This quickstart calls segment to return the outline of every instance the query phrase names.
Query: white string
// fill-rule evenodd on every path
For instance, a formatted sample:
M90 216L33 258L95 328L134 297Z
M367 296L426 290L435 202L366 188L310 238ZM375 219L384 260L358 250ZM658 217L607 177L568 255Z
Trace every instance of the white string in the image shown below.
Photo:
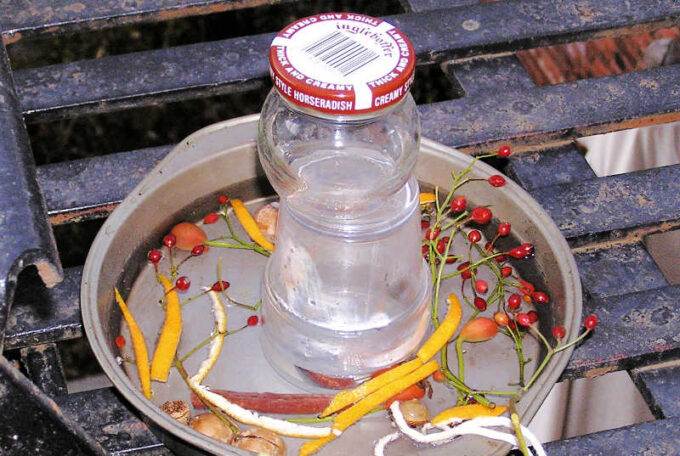
M390 407L394 422L402 433L411 439L419 443L442 444L458 436L471 434L505 442L517 447L518 443L514 432L511 434L487 428L492 427L503 427L514 430L511 420L506 417L482 417L471 419L452 427L437 426L442 431L426 434L410 427L406 422L399 406L399 401L394 401ZM547 456L540 442L532 432L524 426L520 425L522 433L539 456ZM399 437L399 432L382 437L377 443L374 450L374 456L384 456L384 450L387 445ZM434 428L432 425L427 424L423 427L423 431Z
M389 434L379 439L374 448L374 456L384 456L384 450L387 445L391 442L396 440L402 435L398 432L394 432L396 433Z

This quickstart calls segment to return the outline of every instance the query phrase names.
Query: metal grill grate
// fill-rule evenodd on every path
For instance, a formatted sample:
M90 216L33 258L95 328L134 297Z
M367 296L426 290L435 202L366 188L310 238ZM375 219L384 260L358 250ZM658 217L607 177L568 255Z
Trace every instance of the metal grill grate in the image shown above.
M546 208L574 249L586 292L585 309L600 314L602 324L589 343L577 349L562 378L590 377L617 370L629 370L658 419L653 422L548 444L548 454L610 454L612 448L627 448L628 453L670 454L680 448L677 367L647 367L654 363L673 360L680 352L680 320L673 311L680 300L680 286L668 285L642 243L643 236L680 227L680 165L598 179L572 144L575 137L680 119L680 65L537 88L513 55L517 51L598 37L615 37L643 28L662 28L680 23L680 6L676 0L624 2L617 0L535 0L484 2L472 0L403 0L407 13L389 18L413 39L421 64L440 64L449 78L466 93L462 98L421 105L424 135L475 155L508 141L521 153L511 159L505 169ZM256 89L268 72L265 52L273 34L261 34L11 72L4 45L0 51L0 335L5 350L21 348L22 367L32 383L4 358L0 356L0 402L4 407L0 444L35 454L122 453L164 454L167 450L112 389L67 395L55 343L84 336L79 316L80 267L65 269L63 282L48 290L35 283L15 291L17 274L28 264L37 264L43 280L52 286L61 274L50 226L106 216L171 147L160 147L34 167L23 122L69 117L94 112L109 112L175 100ZM53 34L203 14L268 3L260 0L123 1L119 0L33 1L30 8L18 1L5 2L0 27L5 44L40 34ZM106 178L122 167L127 171L113 180ZM630 318L632 314L656 316L648 319Z

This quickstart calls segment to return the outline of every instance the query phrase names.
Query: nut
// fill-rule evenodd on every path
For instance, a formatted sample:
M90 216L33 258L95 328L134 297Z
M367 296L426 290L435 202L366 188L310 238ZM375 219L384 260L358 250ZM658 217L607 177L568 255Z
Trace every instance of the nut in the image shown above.
M405 420L409 426L415 427L420 426L428 422L430 418L429 416L429 412L426 406L416 399L415 399L403 402L399 402L399 406Z
M212 413L205 413L194 417L189 424L193 429L205 435L225 443L231 443L234 434L230 427L224 424L217 416Z
M181 400L170 400L162 404L160 408L164 412L169 415L174 419L183 424L189 424L190 414L189 406L185 401Z
M254 452L260 455L271 456L286 456L286 447L284 442L279 435L272 431L261 428L252 428L242 433L234 439L233 446Z

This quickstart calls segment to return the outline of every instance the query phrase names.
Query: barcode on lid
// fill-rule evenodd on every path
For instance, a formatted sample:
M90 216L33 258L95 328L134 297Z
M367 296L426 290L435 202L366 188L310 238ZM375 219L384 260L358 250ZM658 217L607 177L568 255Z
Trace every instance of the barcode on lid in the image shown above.
M321 61L327 65L341 72L343 76L347 76L365 66L379 57L379 54L340 31L336 31L326 35L303 49L305 53Z

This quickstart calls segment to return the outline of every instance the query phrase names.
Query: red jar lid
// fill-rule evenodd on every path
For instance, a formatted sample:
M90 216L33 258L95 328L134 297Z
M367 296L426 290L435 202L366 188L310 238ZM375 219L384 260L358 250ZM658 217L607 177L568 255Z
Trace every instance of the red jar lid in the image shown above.
M279 93L296 105L325 113L353 115L374 112L395 104L405 97L413 80L415 64L415 53L410 40L394 26L380 19L355 13L324 13L300 19L284 28L275 38L270 47L269 57L272 80Z

